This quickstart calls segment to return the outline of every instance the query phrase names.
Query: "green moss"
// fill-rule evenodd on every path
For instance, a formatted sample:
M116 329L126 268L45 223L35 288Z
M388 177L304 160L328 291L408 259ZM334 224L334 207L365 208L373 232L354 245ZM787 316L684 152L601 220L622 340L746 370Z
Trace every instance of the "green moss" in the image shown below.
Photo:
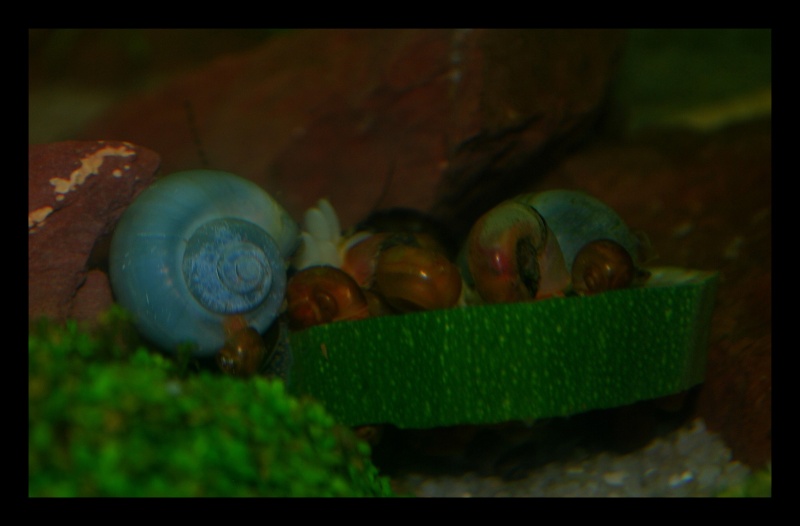
M257 378L245 381L203 371L189 374L172 361L124 338L127 328L125 315L113 310L91 334L70 321L64 326L41 321L29 328L29 495L37 496L391 496L388 483L371 463L369 447L340 425L318 404L287 395L281 382Z
M752 474L742 483L727 488L718 494L719 497L771 497L771 484L772 480L771 463L766 468Z
M752 99L741 98L770 89L772 76L771 41L771 29L636 29L629 31L629 39L615 84L614 97L622 107L628 110L631 129L663 125L679 113L728 101L741 99L740 104L753 104Z

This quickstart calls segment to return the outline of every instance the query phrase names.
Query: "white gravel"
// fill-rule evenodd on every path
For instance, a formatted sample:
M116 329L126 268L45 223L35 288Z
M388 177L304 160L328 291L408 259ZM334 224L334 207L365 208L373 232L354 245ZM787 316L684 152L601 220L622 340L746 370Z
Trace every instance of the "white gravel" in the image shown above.
M524 479L509 481L496 476L480 476L473 472L457 476L436 476L411 474L392 480L396 485L420 497L704 497L712 496L728 485L742 482L750 473L749 468L731 459L731 451L716 434L709 432L702 420L698 419L685 426L661 438L655 439L645 447L631 453L622 455L605 452L589 455L575 454L578 458L546 464L530 472Z

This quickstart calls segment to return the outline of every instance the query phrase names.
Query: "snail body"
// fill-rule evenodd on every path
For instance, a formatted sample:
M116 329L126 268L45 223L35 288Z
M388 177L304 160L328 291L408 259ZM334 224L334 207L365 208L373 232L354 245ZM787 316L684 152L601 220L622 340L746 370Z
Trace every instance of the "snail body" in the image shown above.
M255 331L262 332L276 319L285 292L287 261L299 244L299 229L281 206L256 184L229 173L209 170L191 170L167 176L144 191L122 216L112 239L109 270L112 286L117 302L132 313L138 329L148 339L170 353L185 341L194 343L196 356L211 356L224 346L227 337L223 325L226 317L239 314Z

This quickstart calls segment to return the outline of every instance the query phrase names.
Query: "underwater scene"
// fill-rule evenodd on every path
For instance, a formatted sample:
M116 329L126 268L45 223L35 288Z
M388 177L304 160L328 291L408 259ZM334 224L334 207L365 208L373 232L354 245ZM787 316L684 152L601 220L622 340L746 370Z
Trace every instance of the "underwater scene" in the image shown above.
M475 497L763 497L771 494L771 29L560 30L556 29L29 29L29 478L28 496Z

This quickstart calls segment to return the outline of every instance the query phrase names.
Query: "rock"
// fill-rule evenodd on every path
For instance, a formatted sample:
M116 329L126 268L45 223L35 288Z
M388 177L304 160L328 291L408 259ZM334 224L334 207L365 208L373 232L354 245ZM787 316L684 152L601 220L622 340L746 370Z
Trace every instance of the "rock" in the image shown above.
M86 274L85 281L77 291L69 313L69 317L89 321L95 320L98 314L110 308L113 303L113 298L107 274L103 271L96 269L91 269Z
M721 276L714 315L711 322L705 383L686 392L625 406L575 415L566 420L549 419L551 424L576 426L556 435L562 442L567 437L588 437L624 454L644 446L662 432L697 417L722 437L736 459L754 469L763 469L771 460L771 239L771 123L769 119L737 124L710 134L681 130L657 130L646 135L626 139L600 140L571 155L523 191L535 192L555 188L569 188L588 192L612 206L631 227L643 231L651 241L656 255L652 266L675 266L720 272ZM460 444L456 439L444 435L433 444ZM398 454L377 450L390 466ZM504 197L511 198L516 189L510 189ZM398 465L410 464L403 458ZM454 456L463 452L454 448Z
M150 150L125 142L109 141L65 142L29 146L29 318L45 315L58 319L69 317L90 320L111 304L111 294L107 277L101 269L89 272L93 252L111 232L119 217L131 201L152 182L159 163L159 156ZM102 268L102 255L98 264Z
M536 191L553 188L573 188L588 192L612 206L631 227L646 233L657 255L651 264L720 271L721 277L710 335L707 376L697 398L695 415L703 418L710 430L720 433L738 460L758 469L771 459L771 123L767 119L735 125L711 134L698 133L680 130L660 131L629 140L608 142L599 141L590 147L571 156L527 190Z
M144 145L162 154L164 173L205 166L233 172L255 181L276 197L296 219L321 197L328 197L340 214L345 228L375 209L402 206L433 212L442 219L459 221L459 214L473 210L476 201L487 202L519 174L514 169L536 157L552 155L581 137L599 114L623 44L623 31L554 30L415 30L303 30L275 37L254 51L223 57L201 70L181 76L157 92L132 99L118 106L89 128L86 137L112 137Z

